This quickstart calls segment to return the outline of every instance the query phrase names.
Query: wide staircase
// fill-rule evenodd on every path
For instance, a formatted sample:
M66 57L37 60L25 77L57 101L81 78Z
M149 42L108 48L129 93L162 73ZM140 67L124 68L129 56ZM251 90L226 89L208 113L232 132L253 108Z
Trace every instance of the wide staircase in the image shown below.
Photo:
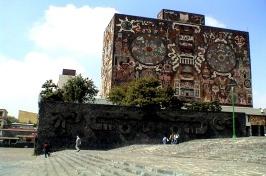
M116 176L131 176L135 175L150 176L176 176L199 175L249 175L266 176L266 137L251 137L253 138L223 139L213 139L197 140L186 142L176 145L134 145L115 149L107 151L87 150L81 150L79 153L74 150L66 150L52 153L50 157L46 158L42 155L36 157L36 159L19 164L21 169L16 173L12 171L12 175L27 176Z
M131 162L122 161L118 161L102 157L102 153L100 157L96 152L81 151L79 152L72 150L67 150L53 153L51 157L45 158L42 156L38 156L35 162L31 163L31 168L26 169L29 170L21 175L34 176L72 176L76 175L87 176L133 176L137 175L146 176L167 176L165 175L174 176L180 176L185 174L178 173L172 170L156 169L157 168L148 167L139 164L135 164Z

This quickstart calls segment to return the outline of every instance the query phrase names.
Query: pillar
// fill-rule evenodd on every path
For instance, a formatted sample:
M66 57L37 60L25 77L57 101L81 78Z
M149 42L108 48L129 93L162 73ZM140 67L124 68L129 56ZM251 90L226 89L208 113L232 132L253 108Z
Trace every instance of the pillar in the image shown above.
M258 133L259 131L258 136L261 136L261 130L262 132L261 128L264 126L260 125L259 124Z
M250 125L249 132L249 136L252 136L252 125Z

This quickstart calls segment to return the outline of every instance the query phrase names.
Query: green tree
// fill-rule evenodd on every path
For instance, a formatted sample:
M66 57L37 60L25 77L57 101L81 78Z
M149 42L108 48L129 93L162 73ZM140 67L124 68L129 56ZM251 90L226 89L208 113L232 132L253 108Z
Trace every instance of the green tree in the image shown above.
M54 84L52 80L46 80L46 82L42 85L42 89L40 93L40 96L41 100L46 100L59 101L63 101L62 90L58 88L58 87L55 83Z
M13 123L18 122L18 119L12 116L7 116L7 125L11 125Z
M174 96L174 90L171 86L167 87L163 89L162 90L162 95L163 93L162 98L163 96L162 102L162 106L166 108L175 109L175 110L180 109L184 106L184 101L180 100L178 97Z
M180 109L184 106L184 101L180 100L178 97L175 96L173 96L170 98L169 105L168 107L172 109L177 109L175 110Z
M218 101L214 101L210 103L209 107L209 111L214 112L221 112L222 108L219 102Z
M125 99L125 104L128 105L137 105L141 107L149 105L156 105L160 104L161 94L163 94L159 91L162 90L159 88L160 84L159 81L154 78L150 77L151 78L143 78L137 79L131 82L128 87L127 93Z
M158 106L169 107L171 103L175 102L174 101L173 94L174 96L173 91L171 87L163 88L160 87L160 83L157 79L150 77L146 77L148 78L140 78L133 81L125 85L115 86L117 87L112 88L108 96L108 100L116 104L121 105L130 105L143 107L152 106Z
M116 86L113 88L112 89L109 94L107 98L109 100L115 104L120 105L126 104L125 103L124 101L126 96L127 86L125 85L119 85L121 86Z
M85 103L87 102L94 101L94 96L97 95L98 91L95 86L92 80L91 80L87 78L83 78L79 73L79 75L74 77L74 78L68 80L62 89L63 89L62 94L63 92L63 99L67 102Z
M214 101L212 102L192 102L192 103L187 105L187 110L195 111L206 112L220 112L222 108L221 107L218 101Z

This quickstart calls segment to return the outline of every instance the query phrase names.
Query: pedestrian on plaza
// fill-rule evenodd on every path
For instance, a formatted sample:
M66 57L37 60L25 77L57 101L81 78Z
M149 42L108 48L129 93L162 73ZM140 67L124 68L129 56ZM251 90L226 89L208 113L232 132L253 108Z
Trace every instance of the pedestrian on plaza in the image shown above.
M177 144L179 143L179 136L180 138L178 131L175 135L174 133L174 142L172 143Z
M79 152L80 150L81 140L77 134L75 149L76 147L76 151Z
M172 132L169 138L169 139L171 142L171 144L174 144L174 134L175 136L174 132Z
M43 146L43 150L45 155L45 159L46 158L50 156L50 148L48 142L46 141Z
M165 135L162 140L163 144L167 144L168 140L169 141L167 137Z

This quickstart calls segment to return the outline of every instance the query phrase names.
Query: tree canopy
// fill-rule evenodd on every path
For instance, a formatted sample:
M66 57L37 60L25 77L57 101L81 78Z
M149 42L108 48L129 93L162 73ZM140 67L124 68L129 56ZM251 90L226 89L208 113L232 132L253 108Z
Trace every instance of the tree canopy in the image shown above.
M107 98L109 100L113 103L119 105L124 105L126 104L125 100L126 96L127 86L125 85L119 85L121 86L117 86L111 89Z
M127 84L118 86L112 88L108 96L108 100L109 100L114 103L120 105L127 105L138 106L143 107L153 105L151 106L160 105L166 105L171 99L173 95L171 88L162 88L160 87L160 83L157 79L150 77L146 77L148 78L140 78L132 81Z
M18 122L18 119L12 116L7 116L7 125L11 125L13 123Z
M83 78L80 74L68 80L61 90L57 85L52 82L52 80L47 80L42 86L42 91L40 92L40 96L41 100L63 101L67 102L84 103L94 101L94 96L96 96L98 92L95 85L94 85L93 81L87 78Z
M187 110L195 111L206 112L220 112L222 109L218 101L215 101L211 102L193 102L186 106L187 108Z
M79 75L67 81L65 85L63 87L63 96L64 100L68 102L84 103L95 100L94 99L94 96L96 96L98 92L95 85L94 85L93 81L87 78L83 78L79 73Z
M145 107L146 106L153 106L160 105L161 107L173 109L177 110L182 108L193 111L212 112L221 112L221 107L218 101L210 102L195 102L197 101L187 102L180 100L178 97L174 96L174 92L173 88L169 87L163 88L160 86L160 82L156 79L151 77L152 78L140 78L126 84L120 85L112 88L108 96L108 100L118 105L125 105Z
M42 89L40 93L40 96L41 100L48 100L59 101L63 101L63 99L62 90L58 88L58 87L55 83L54 84L52 80L46 80L46 82L42 85Z

